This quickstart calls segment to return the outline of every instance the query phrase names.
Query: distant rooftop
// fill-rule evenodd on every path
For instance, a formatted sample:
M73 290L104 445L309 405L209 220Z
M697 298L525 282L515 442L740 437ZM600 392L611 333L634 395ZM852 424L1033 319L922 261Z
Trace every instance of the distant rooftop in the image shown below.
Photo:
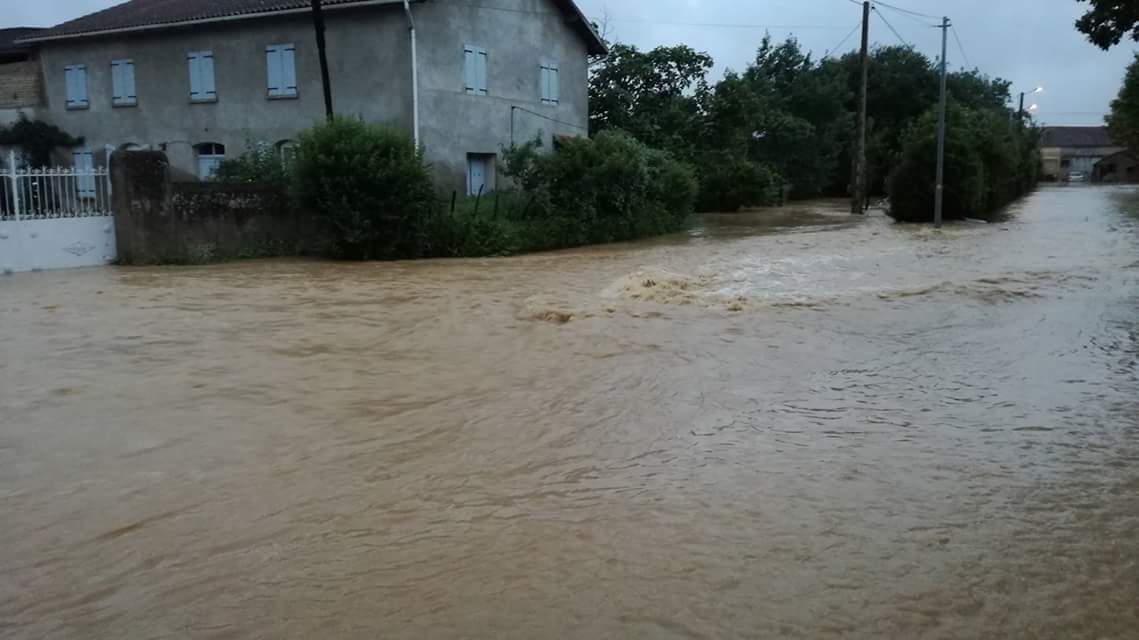
M32 36L45 30L37 27L15 27L0 29L0 56L15 53L27 52L30 48L26 45L20 44L15 44L17 40Z
M1042 128L1041 147L1106 147L1119 146L1112 139L1106 126L1051 126Z

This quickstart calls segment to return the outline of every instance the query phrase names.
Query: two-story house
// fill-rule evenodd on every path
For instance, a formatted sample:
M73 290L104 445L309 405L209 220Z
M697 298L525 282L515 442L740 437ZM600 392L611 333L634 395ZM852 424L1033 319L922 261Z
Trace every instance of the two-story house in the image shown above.
M36 33L18 42L36 47L42 67L46 115L56 126L88 142L76 157L107 149L155 148L166 151L172 167L187 176L208 177L222 159L240 154L248 141L271 144L287 155L299 132L326 117L310 0L131 0ZM504 146L542 136L549 145L557 135L585 135L588 121L588 57L604 53L606 46L572 0L323 0L330 82L335 112L405 128L418 139L444 188L470 192L494 188L494 158Z

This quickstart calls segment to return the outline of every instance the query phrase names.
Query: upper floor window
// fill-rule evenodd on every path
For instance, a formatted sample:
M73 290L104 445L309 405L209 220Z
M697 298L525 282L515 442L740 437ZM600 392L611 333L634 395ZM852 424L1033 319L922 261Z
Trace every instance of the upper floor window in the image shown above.
M290 98L298 96L295 65L295 44L280 44L278 45L271 45L266 48L267 63L268 93L268 98Z
M226 149L224 145L219 143L203 143L193 146L197 157L197 174L200 180L204 180L212 178L216 174L218 166L224 161L225 157Z
M464 50L464 80L466 93L474 95L487 95L487 78L488 56L486 50L475 46L467 45Z
M540 65L540 96L542 104L555 105L559 104L559 74L558 65L553 63L544 63Z
M112 60L111 65L113 106L132 106L137 105L137 100L135 84L135 74L133 60Z
M187 57L189 69L190 87L190 96L191 102L215 102L217 98L214 70L214 60L212 51L189 52Z
M73 65L65 67L66 101L66 109L85 109L89 107L89 103L87 81L87 71L85 65Z

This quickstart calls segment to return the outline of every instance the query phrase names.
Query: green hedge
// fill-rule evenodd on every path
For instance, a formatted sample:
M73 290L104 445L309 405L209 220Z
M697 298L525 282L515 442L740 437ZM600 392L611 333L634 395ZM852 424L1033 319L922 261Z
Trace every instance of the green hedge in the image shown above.
M295 193L301 204L317 216L330 255L351 259L380 259L412 257L418 254L422 228L438 207L430 170L420 151L405 131L365 123L355 119L339 117L328 123L320 124L301 134L293 173Z
M952 103L947 113L943 216L948 220L969 218L992 219L1004 207L1033 188L1036 184L1039 156L1036 145L1036 132L991 111L968 109ZM903 151L898 165L889 178L890 215L900 222L928 222L933 220L937 153L937 118L935 110L930 110L905 134Z

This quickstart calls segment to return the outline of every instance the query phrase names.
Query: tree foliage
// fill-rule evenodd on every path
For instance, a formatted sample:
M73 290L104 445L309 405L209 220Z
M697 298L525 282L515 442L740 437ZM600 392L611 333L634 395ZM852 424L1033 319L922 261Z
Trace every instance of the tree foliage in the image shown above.
M686 46L661 47L645 53L626 45L613 45L613 56L596 64L590 87L593 132L620 128L648 145L661 147L695 165L701 190L697 205L703 210L729 210L774 202L784 184L790 185L792 197L849 194L861 72L860 59L856 53L816 61L793 37L780 43L764 36L752 61L742 71L728 71L719 82L708 82L711 58ZM868 174L871 193L886 193L888 180L913 142L907 135L939 99L939 69L930 59L906 45L872 49L869 68ZM993 115L994 121L1009 121L1009 83L974 70L962 70L949 74L947 89L958 105L972 113Z
M368 124L349 117L338 117L332 121L317 125L300 135L294 185L302 204L316 215L334 256L351 259L382 259L414 256L417 251L417 235L423 223L431 214L436 203L433 181L422 154L405 131Z
M52 165L52 154L58 148L74 148L84 144L84 138L74 137L55 126L38 120L29 120L22 112L17 121L10 126L4 127L0 126L0 146L17 147L23 155L24 162L33 167L43 167Z
M1139 3L1134 0L1077 0L1077 2L1090 4L1090 8L1076 23L1077 29L1088 37L1089 41L1101 48L1106 50L1120 43L1124 37L1130 36L1134 41L1139 41Z
M1129 65L1121 88L1117 98L1112 101L1110 113L1106 119L1109 128L1113 139L1132 149L1139 149L1139 54L1136 54L1135 60Z

